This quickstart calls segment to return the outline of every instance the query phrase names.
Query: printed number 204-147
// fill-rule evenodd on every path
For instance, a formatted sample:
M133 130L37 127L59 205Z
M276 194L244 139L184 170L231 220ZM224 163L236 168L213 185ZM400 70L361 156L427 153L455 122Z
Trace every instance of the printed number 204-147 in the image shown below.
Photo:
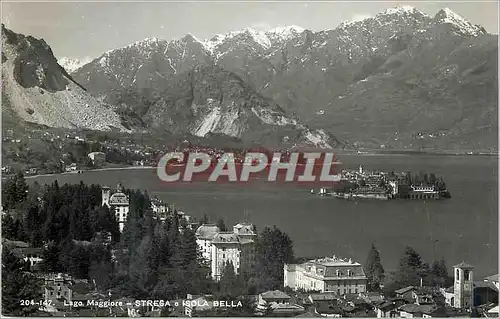
M20 300L20 305L23 306L47 306L51 305L52 301L50 300L41 300L37 301L33 300Z

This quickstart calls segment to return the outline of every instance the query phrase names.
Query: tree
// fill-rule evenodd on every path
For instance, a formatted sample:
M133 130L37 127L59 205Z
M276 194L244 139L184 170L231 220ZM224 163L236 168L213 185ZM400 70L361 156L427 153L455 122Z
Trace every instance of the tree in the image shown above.
M258 275L259 285L259 290L262 291L278 289L282 286L283 280L283 268L285 263L292 263L294 260L293 243L287 234L282 232L275 226L272 228L266 227L262 232L256 242L256 249L255 274Z
M23 174L22 172L18 172L13 176L6 181L2 188L2 203L4 210L8 210L14 208L21 203L27 198L28 189L29 189Z
M67 272L71 274L73 277L77 278L84 279L88 278L88 275L91 261L89 248L84 246L81 244L74 244L70 255Z
M368 255L367 261L365 265L365 273L368 279L367 284L367 290L380 290L380 284L382 283L385 276L385 272L383 267L381 263L381 259L379 253L374 244L373 243Z
M182 265L184 266L188 266L196 263L200 258L200 255L196 241L196 236L193 230L185 229L181 235L181 240L180 245L181 243Z
M41 222L39 215L39 207L36 202L28 201L26 209L25 210L23 227L24 225L24 231L28 238L27 239L33 247L38 247L41 243L41 232L39 226Z
M4 246L2 250L2 314L10 316L26 317L38 312L38 306L29 304L26 305L21 303L21 301L30 300L39 301L42 297L42 289L40 281L32 274L24 271L25 265L14 253L10 247Z
M219 298L223 298L234 299L239 296L242 292L241 286L241 282L239 281L234 269L234 267L232 263L228 261L225 265L222 271L221 278L219 282Z
M429 182L431 185L435 185L437 180L435 174L433 173L432 172L429 176Z
M217 224L216 224L220 231L223 232L227 231L227 228L225 224L223 219L221 217L219 220L218 218Z
M446 286L446 285L448 281L448 272L445 260L442 258L441 260L433 262L432 269L431 273L433 277L433 284L442 287Z
M2 219L2 233L3 237L8 239L15 240L21 240L21 238L19 238L20 229L19 229L21 226L19 221L13 218L10 214L6 214Z
M60 269L59 264L59 258L60 250L58 246L55 242L52 241L47 244L44 247L42 251L42 260L43 258L42 266L43 270L48 273L51 272L59 272Z
M104 291L110 287L113 277L113 268L111 258L111 252L109 248L100 243L93 245L91 249L90 258L91 262L89 270L89 277L96 285L101 291Z
M153 246L152 245L152 238L149 236L145 236L140 242L131 260L129 267L129 279L135 291L134 290L136 296L142 298L147 298L157 282L157 269L155 264L156 260L151 258Z
M204 224L208 224L209 222L209 218L207 214L205 212L202 218L199 223L200 226Z
M95 210L90 213L91 233L102 232L110 232L113 242L118 242L120 238L119 224L118 223L114 213L114 208L111 209L105 205Z
M401 258L398 272L396 273L395 284L400 287L411 286L416 286L420 285L420 280L428 275L428 264L423 262L420 255L411 247L407 246L405 250L404 256Z
M441 176L436 183L436 189L440 191L443 191L447 189L446 186L446 184L442 178Z

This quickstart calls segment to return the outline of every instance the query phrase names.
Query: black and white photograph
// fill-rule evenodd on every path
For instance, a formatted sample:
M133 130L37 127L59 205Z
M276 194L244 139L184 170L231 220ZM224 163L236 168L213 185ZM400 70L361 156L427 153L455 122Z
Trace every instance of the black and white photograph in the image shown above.
M214 317L393 318L499 317L498 61L499 1L487 1L140 1L6 0L0 2L1 20L1 317Z

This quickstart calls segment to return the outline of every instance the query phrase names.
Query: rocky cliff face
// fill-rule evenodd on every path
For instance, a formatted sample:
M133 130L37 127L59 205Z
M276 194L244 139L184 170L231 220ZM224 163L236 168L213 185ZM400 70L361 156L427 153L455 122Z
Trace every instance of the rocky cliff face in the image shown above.
M2 24L2 111L7 116L31 122L55 127L84 128L103 130L115 129L124 130L120 117L116 114L110 106L100 102L76 82L72 78L57 62L49 46L44 40L18 34L6 29Z
M175 133L182 134L189 133L193 135L203 137L209 134L222 134L242 140L245 144L260 143L274 146L278 145L303 143L326 147L338 146L338 141L321 130L311 130L295 119L288 117L278 105L257 93L236 75L216 66L198 66L187 72L174 76L170 81L168 86L148 108L143 118L154 129L163 128Z

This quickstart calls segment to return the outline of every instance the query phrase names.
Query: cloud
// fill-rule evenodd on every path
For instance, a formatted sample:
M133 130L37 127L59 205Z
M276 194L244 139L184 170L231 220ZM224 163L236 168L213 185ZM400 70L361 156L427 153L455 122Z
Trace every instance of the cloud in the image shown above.
M272 27L269 23L261 21L256 23L255 23L251 25L251 29L252 28L259 31L266 31L272 29Z
M369 14L360 13L362 14L354 14L352 18L350 19L353 21L359 21L370 18L373 16Z

